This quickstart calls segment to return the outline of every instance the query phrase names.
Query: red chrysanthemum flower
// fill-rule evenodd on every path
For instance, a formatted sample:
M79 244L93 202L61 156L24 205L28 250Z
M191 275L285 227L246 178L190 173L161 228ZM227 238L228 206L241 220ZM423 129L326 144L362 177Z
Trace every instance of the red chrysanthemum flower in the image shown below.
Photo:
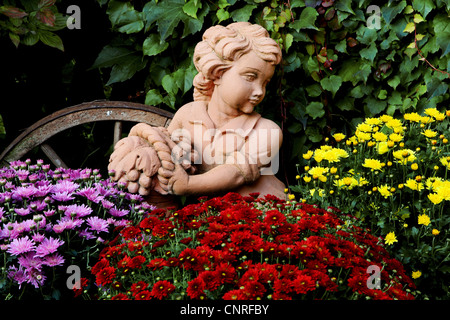
M147 290L142 290L144 291L141 291L134 296L135 298L135 300L151 300L152 298L151 292Z
M154 258L156 259L152 259L147 265L148 268L152 270L156 270L161 269L165 266L167 265L167 261L163 258Z
M215 290L216 289L223 283L222 279L223 280L220 276L218 270L213 270L215 271L203 271L199 274L199 278L202 279L205 284L205 289L211 291Z
M116 276L115 272L115 268L110 266L104 268L96 274L96 284L100 286L104 286L107 284L112 283L112 281L115 277Z
M293 281L292 286L293 284L293 290L298 294L305 294L309 291L312 291L316 289L315 282L310 276L304 275L298 275Z
M175 290L175 286L171 283L169 281L163 280L159 280L161 281L158 281L154 284L151 292L151 296L157 299L162 299L170 294Z
M188 296L192 299L199 299L204 295L204 291L206 287L205 283L204 282L201 278L198 277L188 282L187 293Z
M277 210L268 210L266 213L266 215L263 221L268 224L271 225L281 225L285 223L286 221L286 216Z
M222 299L227 300L243 300L247 299L247 298L242 291L243 290L237 289L235 290L231 290L225 293Z
M128 266L131 268L135 269L136 268L141 268L142 264L146 261L146 258L144 256L140 255L133 257L129 262Z
M141 232L141 230L137 227L133 226L129 226L122 230L122 235L125 240L133 239L137 237Z
M91 272L91 273L95 275L100 272L104 268L109 266L109 261L107 259L103 258L100 260L92 267Z
M126 295L122 293L118 293L118 294L112 297L111 300L130 300L127 295Z
M143 281L138 281L137 283L133 283L131 286L130 290L133 294L134 295L146 289L147 289L148 285L149 284Z

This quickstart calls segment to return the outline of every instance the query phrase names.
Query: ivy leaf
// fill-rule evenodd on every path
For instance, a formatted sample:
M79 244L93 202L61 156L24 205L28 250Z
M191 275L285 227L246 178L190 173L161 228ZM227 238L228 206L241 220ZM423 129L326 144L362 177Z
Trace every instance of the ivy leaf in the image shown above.
M147 37L143 44L143 53L144 55L153 56L158 54L162 52L168 48L169 44L170 43L166 42L161 43L159 34L154 33Z
M380 101L372 97L367 97L364 101L366 104L365 110L367 115L372 116L374 116L380 113L385 110L387 104L386 101Z
M390 7L391 6L383 6L385 7L381 8L381 12L384 19L387 24L390 24L393 19L400 13L402 12L402 11L406 6L407 5L405 0L402 0L398 5Z
M427 83L427 85L428 99L432 99L433 97L443 95L447 92L448 88L448 84L447 84L440 80L434 77L433 77L431 81Z
M331 77L323 78L320 82L322 88L328 91L332 92L333 98L340 87L342 83L342 79L340 76L334 75L329 76Z
M183 10L183 8L186 4L184 0L164 0L166 1L154 2L147 2L143 9L143 13L145 17L146 23L145 30L148 31L153 23L156 22L161 39L162 43L173 33L175 28L182 22L187 26L192 21L199 21L186 14Z
M202 6L201 1L195 0L189 0L183 7L183 11L188 15L196 19L197 19L197 13L198 9L202 8Z
M414 22L411 22L407 24L404 29L403 32L411 33L415 30L415 26Z
M315 23L316 19L319 14L318 13L314 8L310 7L305 7L301 13L300 18L293 23L290 24L290 27L294 29L294 30L298 32L302 29L308 29L319 30L315 25Z
M375 42L371 42L373 43L367 48L362 49L360 52L360 56L363 58L369 60L372 64L373 62L375 57L376 57L378 50L376 46Z
M351 5L352 1L350 0L339 0L341 1L337 1L335 6L337 10L353 14L355 14L356 13L352 10Z
M144 68L147 62L148 61L142 59L142 52L135 51L122 46L118 47L107 45L102 50L90 69L99 68L112 67L109 80L108 79L107 85L128 80L138 71Z
M252 13L252 11L258 6L254 5L247 4L242 8L235 10L230 13L230 18L231 16L232 20L236 22L241 21L248 22Z
M312 117L314 119L323 117L325 115L324 106L321 102L311 102L306 108L306 113Z
M418 11L422 14L423 18L427 18L426 17L431 10L435 8L435 5L433 0L413 0L412 3L413 8Z
M160 104L163 102L163 98L159 91L160 90L154 89L150 90L149 90L146 95L145 102L146 105L155 106Z

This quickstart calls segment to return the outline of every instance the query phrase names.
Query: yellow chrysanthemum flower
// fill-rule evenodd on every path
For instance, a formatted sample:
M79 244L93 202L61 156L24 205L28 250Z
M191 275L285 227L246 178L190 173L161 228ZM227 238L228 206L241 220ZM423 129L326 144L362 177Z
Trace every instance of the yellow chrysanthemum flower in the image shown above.
M306 153L302 155L304 156L302 157L306 160L312 159L310 158L313 156L314 152L310 150Z
M402 137L404 136L396 133L393 133L389 135L389 140L394 142L398 142L402 141L404 137Z
M359 130L355 132L355 136L357 137L359 141L369 141L371 138L372 137L371 133L369 133L361 131L360 132Z
M433 229L432 232L433 235L435 236L439 235L440 231L437 229Z
M390 187L387 185L383 185L379 187L378 186L378 190L381 195L385 198L389 198L387 197L392 196L391 187Z
M395 242L399 242L398 241L396 237L394 232L390 232L386 235L385 240L385 244L390 245L391 245Z
M418 224L427 226L429 225L431 221L429 216L425 214L423 214L418 216Z
M410 189L415 191L419 191L423 190L424 187L422 182L417 182L416 180L412 179L408 179L405 184L406 187L410 188Z
M379 119L385 123L386 123L391 120L393 119L393 117L389 115L382 115Z
M396 128L402 128L403 124L402 124L401 120L397 119L390 119L390 120L386 122L386 126L393 129Z
M404 119L412 122L418 122L416 123L420 122L422 117L417 113L415 112L411 113L408 113L404 115Z
M372 169L372 171L375 170L380 170L382 169L382 165L380 161L376 159L365 159L364 163L361 165L364 167Z
M444 114L440 112L435 108L428 108L423 112L426 114L434 118L438 121L441 121L445 119L445 114Z
M372 132L372 126L365 123L361 123L357 126L356 131L367 132Z
M428 198L432 203L436 205L440 203L444 200L443 197L436 193L431 193L427 196Z
M341 140L345 139L346 135L345 135L341 133L337 133L333 135L333 138L338 142L343 141Z
M447 167L447 169L450 169L450 162L448 158L449 157L444 157L440 158L440 161L442 165Z
M421 271L413 271L412 274L412 278L415 279L416 279L420 278L422 274Z
M424 131L421 134L427 137L428 138L433 138L437 136L437 132L436 132L432 130L428 129Z
M377 126L382 124L384 122L378 118L366 118L364 122L366 124L372 126Z
M329 169L330 168L320 167L313 167L307 172L314 178L319 178L319 177L324 175L324 174L328 173Z
M379 143L378 143L376 148L377 148L378 155L379 154L381 155L387 153L389 150L389 144L386 142L381 142Z
M401 149L393 152L393 156L398 160L398 162L404 165L405 165L409 162L414 162L412 161L416 160L415 152L413 150L409 149Z
M388 137L387 135L381 132L377 132L373 134L373 138L378 142L383 142L387 141Z

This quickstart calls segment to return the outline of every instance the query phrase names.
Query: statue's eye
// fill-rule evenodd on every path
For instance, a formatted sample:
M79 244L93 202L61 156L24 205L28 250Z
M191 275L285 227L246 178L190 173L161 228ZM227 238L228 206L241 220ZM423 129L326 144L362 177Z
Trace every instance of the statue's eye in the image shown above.
M245 80L250 81L254 81L256 79L256 75L254 74L245 74L244 76Z

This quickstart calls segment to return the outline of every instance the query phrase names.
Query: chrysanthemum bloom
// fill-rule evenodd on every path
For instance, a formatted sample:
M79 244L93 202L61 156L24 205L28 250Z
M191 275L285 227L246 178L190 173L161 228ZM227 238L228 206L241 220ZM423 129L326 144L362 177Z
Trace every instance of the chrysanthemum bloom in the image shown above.
M415 279L416 279L420 278L422 274L421 271L413 271L412 274L412 278Z
M413 179L408 179L405 184L405 186L406 186L412 190L419 191L423 190L424 186L422 185L424 184Z
M426 131L421 132L421 134L428 138L433 138L437 136L437 132L434 131L429 129L424 130Z
M346 135L345 135L341 133L337 133L333 135L333 138L337 141L335 142L339 142L343 140L344 138L345 140Z
M59 247L64 244L64 241L59 239L55 239L51 237L47 238L46 237L36 249L36 256L39 257L43 257L47 255L55 252L58 248Z
M107 221L96 216L94 216L86 219L87 224L89 225L90 229L97 232L97 233L102 232L108 232L108 227L109 225Z
M80 205L74 204L75 205L70 205L66 207L65 211L65 215L68 217L72 217L81 218L87 216L91 214L93 210L89 207L84 204Z
M27 236L21 238L15 239L9 244L9 247L7 251L8 252L13 255L17 255L31 251L35 249L35 244L33 240L32 240Z
M42 263L44 264L51 267L62 265L65 261L65 260L61 255L56 253L57 254L55 254L48 256L45 257L45 261Z
M423 214L418 216L418 224L424 225L427 226L429 225L431 221L429 216L425 214Z
M158 281L154 284L151 292L151 296L160 300L172 293L175 289L174 285L168 281L164 280L159 280L161 281Z
M373 138L378 142L383 142L387 141L388 138L387 135L381 132L377 132L373 134Z
M437 229L433 229L432 232L433 235L436 236L440 234L440 231Z
M391 245L395 242L399 242L398 241L396 237L394 232L389 232L386 236L385 238L385 242L387 245Z
M431 193L427 195L428 199L434 204L436 205L442 202L444 199L443 197L436 193Z
M374 170L380 170L382 169L382 165L380 161L376 159L365 159L364 163L361 165L364 167L369 168L373 171Z
M389 198L387 197L392 196L392 192L390 190L392 189L387 185L383 185L378 188L379 193L385 198Z

